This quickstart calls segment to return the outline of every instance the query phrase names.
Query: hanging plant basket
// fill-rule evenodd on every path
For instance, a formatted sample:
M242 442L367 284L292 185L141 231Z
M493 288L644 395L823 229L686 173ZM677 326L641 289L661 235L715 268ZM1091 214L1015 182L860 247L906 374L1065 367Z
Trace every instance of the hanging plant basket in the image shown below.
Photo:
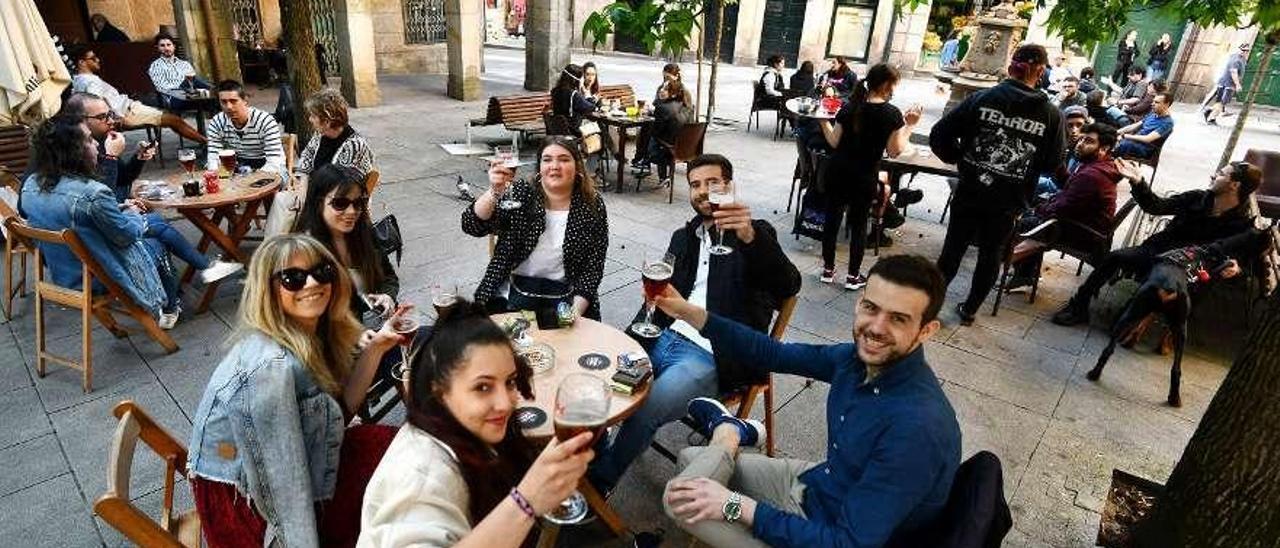
M1117 469L1113 469L1112 480L1102 513L1096 541L1096 545L1108 548L1130 548L1134 545L1132 536L1138 524L1149 517L1156 501L1164 492L1164 486L1150 480L1133 475Z

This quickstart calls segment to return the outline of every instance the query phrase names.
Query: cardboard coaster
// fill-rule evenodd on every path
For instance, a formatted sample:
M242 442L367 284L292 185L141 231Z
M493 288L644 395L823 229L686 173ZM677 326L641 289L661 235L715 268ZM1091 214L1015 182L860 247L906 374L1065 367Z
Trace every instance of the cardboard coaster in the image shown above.
M531 429L539 427L546 423L547 417L546 412L541 409L534 407L524 407L516 409L515 418L522 429Z
M604 354L596 353L588 353L581 356L578 360L578 364L585 369L595 371L602 370L608 368L611 363L610 358Z

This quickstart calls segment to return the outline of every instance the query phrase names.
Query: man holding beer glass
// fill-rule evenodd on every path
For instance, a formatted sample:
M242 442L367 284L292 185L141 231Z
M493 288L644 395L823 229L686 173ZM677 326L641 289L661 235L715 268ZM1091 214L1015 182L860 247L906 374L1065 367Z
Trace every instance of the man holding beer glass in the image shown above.
M769 327L773 312L785 300L798 292L801 284L800 274L779 246L774 228L765 220L752 219L750 208L740 201L722 204L714 213L708 196L713 187L733 186L733 165L723 155L705 154L690 161L687 168L690 202L696 214L687 224L673 233L667 252L674 258L670 284L688 300L764 333ZM648 398L639 410L622 424L612 443L603 440L596 446L597 456L588 474L594 485L604 493L612 489L633 460L649 446L658 427L684 416L687 402L697 396L713 396L760 379L733 363L717 359L712 342L701 336L693 326L658 312L651 319L660 329L649 350L655 376ZM733 249L732 253L717 255L710 252L712 245L721 242ZM637 319L645 319L644 309Z
M211 120L208 126L208 149L207 163L208 169L219 171L220 176L230 177L240 165L257 170L268 170L286 176L285 154L281 139L282 132L279 125L270 114L249 105L247 101L248 96L240 82L233 80L224 80L218 86L218 96L222 111Z

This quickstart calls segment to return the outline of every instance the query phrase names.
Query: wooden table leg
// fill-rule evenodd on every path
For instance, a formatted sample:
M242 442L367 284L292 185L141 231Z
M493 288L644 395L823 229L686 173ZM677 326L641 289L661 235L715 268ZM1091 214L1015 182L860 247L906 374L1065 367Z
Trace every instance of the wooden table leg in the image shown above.
M616 178L616 192L622 193L623 189L624 174L627 166L626 150L625 149L627 142L627 128L619 126L619 139L617 160L618 164Z
M578 486L578 490L582 493L591 509L595 511L600 520L606 524L611 532L616 536L621 536L628 532L628 530L621 518L612 508L604 498L589 482L583 479Z
M557 524L544 520L539 520L539 536L537 548L554 548L557 542L559 533L561 526Z
M260 199L245 203L245 211L238 215L233 208L220 208L214 212L214 217L219 219L224 218L229 221L230 234L223 231L214 220L204 216L201 210L183 210L182 213L213 242L223 249L230 258L245 264L248 258L239 250L239 245L248 229L252 216L256 212ZM195 310L197 314L206 312L221 282L214 282L207 285Z
M196 246L197 251L202 254L206 253L212 241L208 235L202 232L201 237ZM193 265L188 265L180 281L182 285L190 284L196 271ZM226 217L220 208L219 210L215 210L212 221L215 225L219 225Z

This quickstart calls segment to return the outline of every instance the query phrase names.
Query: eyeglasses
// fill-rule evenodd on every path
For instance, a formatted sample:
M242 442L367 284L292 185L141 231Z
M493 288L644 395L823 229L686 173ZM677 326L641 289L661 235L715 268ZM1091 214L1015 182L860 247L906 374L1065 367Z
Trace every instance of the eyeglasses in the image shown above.
M366 210L369 201L367 197L361 197L353 199L342 197L335 197L328 202L331 207L336 211L342 212L353 206L354 206L357 212Z
M96 115L86 115L82 118L88 119L92 119L97 120L101 122L107 122L112 120L113 116L111 112L107 111Z
M330 261L325 261L309 269L293 268L286 268L274 274L274 278L278 280L283 288L294 293L305 287L308 276L318 283L322 285L332 283L337 277L337 269Z

